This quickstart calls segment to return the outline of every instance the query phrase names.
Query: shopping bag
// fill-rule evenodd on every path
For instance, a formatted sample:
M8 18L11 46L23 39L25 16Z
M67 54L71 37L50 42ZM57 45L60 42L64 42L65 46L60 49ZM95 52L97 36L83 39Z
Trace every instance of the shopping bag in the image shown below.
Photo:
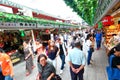
M120 79L120 69L116 68L113 68L109 66L107 66L106 69L108 77L108 78L115 79Z

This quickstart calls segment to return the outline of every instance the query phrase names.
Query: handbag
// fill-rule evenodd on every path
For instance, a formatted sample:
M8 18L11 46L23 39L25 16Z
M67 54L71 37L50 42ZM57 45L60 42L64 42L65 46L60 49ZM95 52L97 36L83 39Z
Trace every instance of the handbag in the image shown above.
M94 52L94 48L91 47L90 50L92 52Z
M108 76L108 80L112 80L115 79L120 80L120 69L118 68L112 68L112 61L113 57L114 57L116 56L112 55L110 57L110 65L106 67L106 71Z
M62 78L57 74L55 74L54 79L57 80L62 80Z

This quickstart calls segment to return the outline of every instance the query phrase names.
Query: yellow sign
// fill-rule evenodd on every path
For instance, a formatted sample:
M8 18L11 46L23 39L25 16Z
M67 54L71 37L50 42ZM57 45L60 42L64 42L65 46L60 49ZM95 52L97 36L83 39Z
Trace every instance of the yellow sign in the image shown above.
M21 60L19 59L21 58L15 58L17 59L13 59L12 62L13 64Z

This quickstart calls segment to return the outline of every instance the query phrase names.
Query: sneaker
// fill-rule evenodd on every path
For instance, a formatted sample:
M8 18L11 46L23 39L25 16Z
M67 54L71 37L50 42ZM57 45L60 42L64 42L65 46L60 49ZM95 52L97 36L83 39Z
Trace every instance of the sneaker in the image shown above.
M90 64L94 64L92 59L91 61L90 59Z
M64 73L63 72L63 70L60 70L60 74Z

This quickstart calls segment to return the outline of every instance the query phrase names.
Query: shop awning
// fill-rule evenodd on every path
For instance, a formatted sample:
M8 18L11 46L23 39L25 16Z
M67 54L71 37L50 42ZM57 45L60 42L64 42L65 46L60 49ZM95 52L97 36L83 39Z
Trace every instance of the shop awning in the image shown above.
M23 28L27 26L27 28L32 28L30 27L29 26L30 24L34 24L34 27L33 28L45 28L47 24L49 26L47 27L51 27L55 28L53 27L58 28L72 28L70 27L74 28L78 28L80 26L76 25L70 24L59 22L58 22L47 20L36 18L26 16L20 15L22 16L15 14L8 13L2 12L0 12L0 23L1 21L0 27L2 27L2 25L6 26L4 24L8 25L7 26L8 28L11 23L14 24L16 23L16 28L18 24L19 29L20 28Z

